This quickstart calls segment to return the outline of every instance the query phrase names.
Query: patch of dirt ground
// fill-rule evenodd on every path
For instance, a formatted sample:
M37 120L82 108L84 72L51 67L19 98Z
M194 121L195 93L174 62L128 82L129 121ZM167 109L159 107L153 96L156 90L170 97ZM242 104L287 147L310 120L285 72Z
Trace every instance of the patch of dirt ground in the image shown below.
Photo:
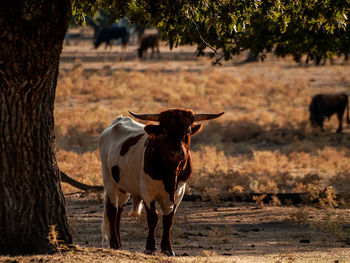
M108 249L106 241L102 246L102 238L100 230L103 209L101 197L93 195L85 197L67 197L68 216L74 240L77 248L61 254L49 255L40 255L29 257L1 257L0 261L7 262L149 262L350 262L350 242L349 238L350 222L350 209L338 209L330 211L313 207L295 206L279 206L265 205L261 207L253 203L222 202L218 203L198 201L183 201L178 209L173 227L172 236L173 247L177 255L174 259L166 257L158 253L152 256L143 254L147 233L147 224L144 210L139 220L127 215L131 209L131 202L127 204L124 210L121 223L121 237L124 250L116 251ZM161 220L159 220L157 230L157 249L159 250L162 229Z

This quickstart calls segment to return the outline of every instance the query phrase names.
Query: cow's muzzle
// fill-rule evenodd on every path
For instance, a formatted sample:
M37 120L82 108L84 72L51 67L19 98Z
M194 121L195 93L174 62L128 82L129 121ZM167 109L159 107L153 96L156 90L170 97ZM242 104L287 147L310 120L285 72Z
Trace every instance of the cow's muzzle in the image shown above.
M175 162L179 162L184 160L185 158L185 153L183 149L180 149L182 150L172 151L170 152L170 156L169 156L171 161Z

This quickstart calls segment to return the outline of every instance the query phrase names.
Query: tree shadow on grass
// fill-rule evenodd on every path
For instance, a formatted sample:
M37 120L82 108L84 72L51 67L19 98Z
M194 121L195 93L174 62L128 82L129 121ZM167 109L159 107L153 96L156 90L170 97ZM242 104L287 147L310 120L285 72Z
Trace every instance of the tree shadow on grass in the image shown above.
M242 120L238 121L216 122L215 121L206 123L203 129L199 134L192 137L192 149L196 151L205 146L212 146L225 152L225 154L234 156L241 155L246 155L250 156L252 153L252 149L257 150L276 150L313 152L329 146L340 149L345 147L350 149L350 134L346 132L339 134L332 132L328 130L323 132L309 129L306 122L301 123L297 126L287 125L280 126L273 124L268 126L264 126L254 122ZM64 133L62 127L56 127L57 149L61 149L78 153L82 153L97 150L99 134L104 130L105 124L101 122L96 122L85 128L70 125Z
M249 121L241 120L237 121L215 122L206 123L202 131L192 139L192 149L199 150L204 146L213 146L220 150L224 151L228 155L252 155L252 149L257 150L279 150L303 152L312 152L329 146L341 149L345 147L350 149L350 134L346 132L339 134L325 130L327 131L311 130L306 121L300 123L296 126L289 124L282 125L272 124L268 126Z
M62 132L62 130L60 127L56 127L56 147L58 150L62 149L68 151L72 151L80 154L82 153L94 151L98 149L98 139L99 135L104 129L105 124L101 122L97 122L90 125L91 126L87 129L71 125L67 128L66 132Z

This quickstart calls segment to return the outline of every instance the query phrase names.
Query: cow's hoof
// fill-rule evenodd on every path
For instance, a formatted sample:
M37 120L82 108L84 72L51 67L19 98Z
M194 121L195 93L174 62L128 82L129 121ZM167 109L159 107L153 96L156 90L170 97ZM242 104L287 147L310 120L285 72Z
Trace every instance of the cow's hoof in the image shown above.
M161 252L166 255L170 257L173 256L175 256L175 254L173 250L162 250Z
M114 246L115 247L110 247L111 249L118 250L123 250L123 248L122 247L118 247Z
M110 249L118 250L122 250L123 248L122 247L117 245L118 244L111 244L110 247Z
M144 253L147 255L154 255L156 251L156 249L145 249Z

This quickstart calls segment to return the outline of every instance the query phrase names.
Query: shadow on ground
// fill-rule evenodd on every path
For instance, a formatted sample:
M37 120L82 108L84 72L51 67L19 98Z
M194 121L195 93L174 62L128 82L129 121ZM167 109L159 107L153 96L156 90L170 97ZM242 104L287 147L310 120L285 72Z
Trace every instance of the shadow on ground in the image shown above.
M346 233L350 228L350 209L338 209L334 211L335 215L345 220L335 222L328 218L326 211L310 207L305 208L292 206L266 206L262 208L255 204L226 202L215 203L199 201L195 202L182 202L176 215L172 233L172 239L175 252L179 255L187 256L195 256L202 255L206 251L220 255L232 256L261 255L284 253L322 251L328 251L333 248L350 249L349 237L345 238L331 230L319 230L325 225L331 223L340 225L340 233ZM82 246L95 247L101 247L101 240L100 225L102 217L102 200L92 196L83 198L67 197L69 221L73 231L75 243ZM124 249L130 251L143 252L148 232L144 211L140 219L133 219L127 214L131 207L130 203L125 206L121 224L121 236ZM162 230L161 221L159 219L157 233L157 248L159 248Z

